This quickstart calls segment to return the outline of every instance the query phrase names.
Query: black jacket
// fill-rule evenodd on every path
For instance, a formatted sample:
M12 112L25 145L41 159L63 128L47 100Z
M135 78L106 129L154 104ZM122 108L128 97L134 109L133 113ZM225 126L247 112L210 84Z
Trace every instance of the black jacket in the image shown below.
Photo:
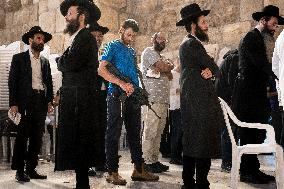
M236 80L235 85L234 91L232 99L232 106L233 110L238 117L241 121L252 122L267 123L267 120L270 113L270 107L269 102L267 96L267 85L269 76L276 77L272 71L272 66L269 62L266 53L265 44L262 36L259 30L255 28L246 34L244 38L241 41L239 47L239 74Z
M12 59L9 75L9 79L8 83L9 87L9 106L18 106L20 113L30 106L30 102L32 94L32 70L30 58L29 51L28 51L17 54L15 54ZM42 75L42 79L45 89L46 103L52 102L53 96L53 89L51 71L50 67L49 62L46 58L40 57Z
M224 59L221 64L219 70L219 71L216 75L215 85L215 89L217 93L217 95L223 99L228 103L230 104L235 81L236 78L238 73L238 68L239 56L238 51L236 48L235 50L231 50L226 53L223 58Z

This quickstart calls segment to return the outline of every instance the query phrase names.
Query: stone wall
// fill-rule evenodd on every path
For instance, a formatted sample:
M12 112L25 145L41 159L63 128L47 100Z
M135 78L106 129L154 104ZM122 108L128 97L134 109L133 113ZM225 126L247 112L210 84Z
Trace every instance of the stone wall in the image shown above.
M102 17L99 23L110 28L110 32L105 35L105 41L109 41L118 37L118 31L121 23L127 18L134 18L140 23L140 32L136 39L134 47L140 55L144 48L151 45L150 40L151 36L154 32L161 31L167 33L169 42L164 52L164 54L170 58L177 58L179 45L186 34L184 28L178 28L174 25L180 18L179 12L182 7L188 4L195 2L199 4L202 9L212 9L207 18L210 26L209 31L210 43L205 47L220 63L220 59L227 50L237 47L242 36L255 26L255 22L251 19L251 14L256 11L261 10L263 6L270 4L277 5L280 9L281 15L284 15L284 0L189 0L97 0L96 2L102 12ZM62 0L0 0L0 15L2 19L0 21L0 45L9 43L21 39L22 34L28 30L32 25L39 25L45 30L53 34L53 38L49 43L51 49L51 53L61 53L65 48L68 37L62 33L65 26L65 21L59 10L59 5ZM276 37L283 28L284 27L280 27Z

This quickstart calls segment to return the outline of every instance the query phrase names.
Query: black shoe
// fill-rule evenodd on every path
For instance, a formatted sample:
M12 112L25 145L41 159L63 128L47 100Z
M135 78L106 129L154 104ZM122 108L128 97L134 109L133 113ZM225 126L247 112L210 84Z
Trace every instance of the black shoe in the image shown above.
M158 165L154 163L152 164L145 164L145 168L148 172L155 173L160 173L165 172L160 168L162 167L156 166Z
M258 177L264 180L267 180L268 182L271 181L275 181L275 177L273 176L268 175L260 171L259 170L256 174Z
M159 168L160 166L160 169L164 172L168 171L169 170L169 166L167 166L161 163L162 162L157 162L155 163Z
M257 184L267 184L269 181L265 179L264 179L259 176L255 174L241 174L240 177L240 181L243 182Z
M223 172L230 173L231 169L231 164L227 163L222 163L221 166L221 171Z
M23 171L17 171L16 174L15 179L19 181L20 182L30 182L30 177Z
M27 171L27 175L29 175L30 179L47 179L47 176L46 175L42 175L36 172L38 171L35 170L30 170L32 171Z
M178 159L172 159L172 161L171 159L169 163L172 164L178 165L182 165L182 160Z
M96 176L97 175L95 170L93 168L89 168L88 172L88 176Z

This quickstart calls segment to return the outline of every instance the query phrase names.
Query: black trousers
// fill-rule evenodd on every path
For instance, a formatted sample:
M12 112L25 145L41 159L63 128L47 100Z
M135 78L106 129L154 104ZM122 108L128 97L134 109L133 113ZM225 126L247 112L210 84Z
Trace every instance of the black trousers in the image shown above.
M15 142L13 154L11 167L13 170L24 171L25 162L26 160L26 169L31 170L35 169L38 163L38 156L42 143L42 138L44 130L44 127L47 110L47 106L45 98L44 92L38 93L33 91L33 95L31 101L31 107L28 107L22 114L21 120L18 126L17 136ZM27 144L29 140L29 146ZM19 106L19 111L21 108Z
M194 189L196 185L198 189L208 189L210 184L207 178L210 169L211 163L211 159L209 158L197 158L183 155L183 169L182 176L185 188L186 189ZM194 176L196 173L196 179L195 181Z
M88 168L81 166L83 167L78 167L75 169L76 177L76 189L90 189L88 174Z

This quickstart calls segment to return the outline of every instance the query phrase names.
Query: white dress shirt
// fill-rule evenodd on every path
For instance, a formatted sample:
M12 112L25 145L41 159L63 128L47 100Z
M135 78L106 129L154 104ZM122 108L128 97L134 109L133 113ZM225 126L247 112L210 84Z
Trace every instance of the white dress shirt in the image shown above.
M284 30L283 30L278 37L275 44L272 60L272 69L275 75L278 77L279 81L279 85L281 100L283 106L284 98Z
M31 48L30 50L29 48L29 53L30 57L32 72L32 88L35 89L40 90L44 90L42 79L42 73L41 66L40 57L36 58L32 52Z

